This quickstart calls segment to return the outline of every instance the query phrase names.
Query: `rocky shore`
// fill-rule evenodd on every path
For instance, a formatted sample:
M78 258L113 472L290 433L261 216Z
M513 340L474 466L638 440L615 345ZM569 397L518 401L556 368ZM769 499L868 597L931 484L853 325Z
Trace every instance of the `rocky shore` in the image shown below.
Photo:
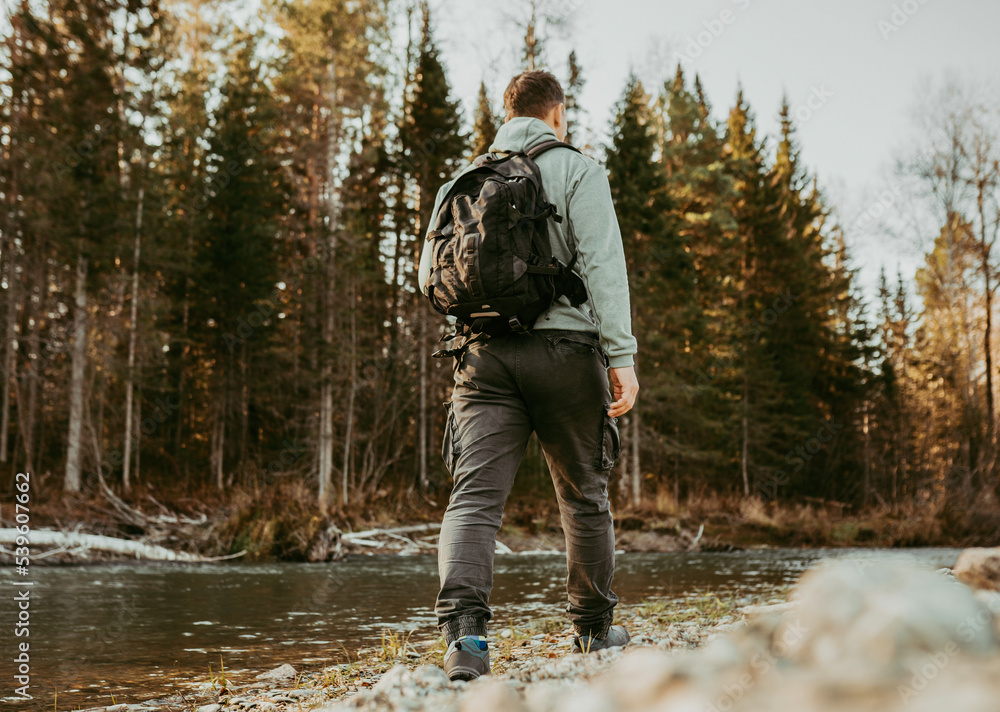
M808 570L791 588L758 595L701 593L676 602L653 601L621 610L620 619L634 634L627 648L586 655L569 655L571 632L560 619L548 618L490 632L493 675L470 683L449 681L440 668L443 644L420 650L406 639L389 636L380 647L355 660L314 673L299 674L287 664L244 686L214 681L193 694L100 710L181 709L202 712L280 712L284 710L432 712L587 712L659 710L685 712L822 712L837 710L892 712L996 712L1000 707L1000 549L966 549L953 569L936 571L877 558L827 560Z

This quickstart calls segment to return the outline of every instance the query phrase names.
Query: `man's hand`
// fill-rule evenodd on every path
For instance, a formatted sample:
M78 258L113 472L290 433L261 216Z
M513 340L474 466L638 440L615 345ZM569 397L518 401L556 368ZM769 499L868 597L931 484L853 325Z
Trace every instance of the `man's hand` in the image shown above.
M610 378L613 389L613 396L616 400L610 406L608 413L611 417L619 417L630 411L634 405L639 391L639 387L633 366L610 369Z

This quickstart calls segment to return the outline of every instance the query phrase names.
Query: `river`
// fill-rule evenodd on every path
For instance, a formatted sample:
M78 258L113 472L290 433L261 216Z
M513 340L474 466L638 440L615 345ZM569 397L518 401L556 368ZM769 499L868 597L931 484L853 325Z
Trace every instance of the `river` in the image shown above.
M260 563L178 564L110 564L31 568L29 637L14 637L17 608L12 595L26 587L9 566L0 570L7 602L0 611L3 645L0 703L14 710L56 709L67 710L123 702L137 702L205 682L224 665L227 674L238 674L240 681L287 661L299 670L320 668L362 648L378 646L383 629L413 634L412 641L430 641L436 637L432 607L437 588L436 560L431 556L358 556L333 564ZM934 568L953 566L960 549L774 549L719 553L619 553L614 588L625 605L649 597L680 597L696 591L762 592L794 581L809 565L824 557L881 557L913 561ZM533 615L561 615L564 604L565 559L563 555L497 555L493 604L493 631L514 619L522 621ZM30 702L12 698L15 643L30 641Z

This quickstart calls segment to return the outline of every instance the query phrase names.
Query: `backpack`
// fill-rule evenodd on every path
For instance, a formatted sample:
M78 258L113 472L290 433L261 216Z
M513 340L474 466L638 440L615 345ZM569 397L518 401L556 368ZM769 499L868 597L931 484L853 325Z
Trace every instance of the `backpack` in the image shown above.
M588 299L583 282L572 269L577 257L566 266L553 257L548 232L548 220L563 221L556 208L545 199L540 173L534 159L551 148L564 147L580 152L570 144L549 140L526 151L511 153L501 157L491 152L475 159L474 167L460 176L444 197L424 248L432 250L427 296L436 312L456 317L458 330L450 338L530 331L537 318L560 296L566 296L575 307ZM457 350L435 352L435 356L454 355Z

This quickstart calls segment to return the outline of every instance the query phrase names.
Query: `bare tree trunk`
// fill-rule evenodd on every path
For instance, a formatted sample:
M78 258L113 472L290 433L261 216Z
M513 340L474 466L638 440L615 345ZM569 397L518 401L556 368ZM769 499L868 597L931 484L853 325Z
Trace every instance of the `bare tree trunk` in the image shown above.
M748 413L749 409L749 378L745 366L744 370L741 403L741 471L744 493L749 498L750 492L748 473L749 423Z
M428 481L427 472L427 436L428 432L427 403L427 393L429 385L427 362L427 318L425 310L418 310L419 330L418 346L419 350L419 403L418 426L418 453L419 457L417 482L419 491L424 492Z
M641 468L640 464L641 426L641 418L638 408L634 408L631 412L631 463L632 507L638 507L641 503Z
M985 313L984 346L986 389L986 415L988 455L987 460L989 472L983 474L990 476L995 466L996 453L992 342L992 311L993 285L991 281L992 263L991 255L994 239L989 239L985 207L986 190L994 185L998 177L994 174L983 174L981 165L983 162L980 149L977 162L978 179L976 184L977 192L977 206L980 225L980 257L984 279Z
M350 313L351 313L351 343L347 409L344 447L342 469L342 504L346 506L348 499L348 490L351 477L351 459L354 417L354 407L357 375L356 370L356 354L357 350L356 329L356 312L354 300L354 288L352 284L351 293L352 297Z
M142 216L144 195L144 188L140 187L138 193L138 201L136 219L136 231L134 245L134 257L132 281L132 294L130 316L128 363L126 390L125 419L125 429L122 482L124 494L128 494L130 490L130 476L133 422L133 398L135 367L138 305L139 299L139 274L141 243Z
M241 472L248 458L249 436L249 417L250 383L248 375L250 357L249 352L250 347L245 339L241 346L240 383L240 421L239 444L239 468Z
M141 458L142 430L141 427L137 427L135 431L135 452L134 479L136 483L141 482L141 468L140 470ZM135 403L135 417L134 419L136 424L141 424L142 420L142 387L141 382L138 385L138 397ZM141 370L141 357L140 359L140 372Z
M212 451L211 464L218 491L222 492L224 488L224 458L226 411L227 407L226 403L228 388L223 385L221 396L215 407L215 415L213 424Z
M69 422L67 456L64 483L64 490L68 492L79 492L81 488L81 446L84 399L84 385L87 339L87 284L88 262L82 251L78 255L73 333Z
M12 237L7 240L7 295L8 301L7 308L6 341L4 350L2 404L0 404L0 462L8 462L8 443L10 419L10 395L13 380L16 376L16 367L17 353L14 348L16 337L16 324L18 304L18 283L15 259L16 247Z
M84 409L86 424L90 432L96 473L102 489L107 487L103 475L103 461L101 439L103 412L104 390L103 383L99 389L100 390L97 425L94 424L90 406ZM92 385L86 401L92 401L94 388L100 379L99 375L95 373L94 383Z
M320 429L318 441L319 483L319 511L325 513L332 488L334 391L333 382L333 339L335 327L336 249L339 224L339 204L335 174L337 163L339 128L337 87L335 58L331 57L328 71L330 104L326 136L326 180L328 225L328 248L325 255L326 263L323 303L324 307L322 332L320 418Z
M863 419L862 423L864 462L864 482L863 503L866 508L870 505L872 497L871 466L870 443L869 410L869 403L866 397L864 404Z
M25 455L25 470L31 472L35 470L35 454L38 450L35 446L35 432L38 409L39 372L41 363L39 323L36 318L34 325L30 325L30 319L26 317L23 322L28 331L28 352L26 360L26 377L28 389L27 412L22 418L22 399L18 397L18 408L21 439ZM31 300L25 298L25 307L27 314L43 312L46 306L46 289L40 289L40 298L37 307L29 308ZM45 261L39 258L40 271L44 274ZM45 281L40 279L35 283L42 286Z

